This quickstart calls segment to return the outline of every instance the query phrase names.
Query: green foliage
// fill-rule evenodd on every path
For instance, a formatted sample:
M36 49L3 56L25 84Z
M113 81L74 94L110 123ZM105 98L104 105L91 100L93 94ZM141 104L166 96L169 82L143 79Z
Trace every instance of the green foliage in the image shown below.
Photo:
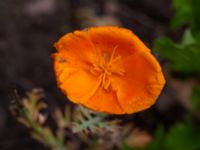
M113 125L117 122L104 121L106 120L104 120L106 116L107 115L103 114L97 113L79 106L75 114L77 115L74 118L74 120L72 130L75 133L85 132L86 133L90 132L94 133L99 132L97 131L101 129L108 130L109 130L114 127Z
M200 85L198 85L193 88L191 99L192 101L192 107L194 111L194 112L199 111L200 111Z
M73 125L73 132L77 133L78 132L88 132L90 131L95 132L95 129L96 131L98 127L98 123L101 123L104 118L104 115L98 115L94 117L95 113L91 111L88 111L82 107L80 107L80 111L77 112L77 117L75 117L75 121L76 120Z
M173 6L175 10L175 16L174 16L171 24L173 29L179 27L184 24L188 24L191 28L193 33L195 33L195 34L200 31L199 27L200 25L200 9L199 11L200 1L198 0L173 0Z
M191 17L193 14L191 0L173 0L173 6L175 10L175 16L174 16L171 24L173 28L176 28L186 23L191 23Z
M199 7L200 5L200 1L198 0L174 0L172 1L175 12L174 16L171 22L172 28L175 29L180 26L186 24L190 30L186 30L180 43L176 43L174 42L169 38L161 38L155 41L154 46L155 51L159 54L160 57L169 61L170 63L170 67L174 72L185 73L189 74L192 73L199 73L200 71L200 58L199 60L200 54L200 11Z
M162 59L169 61L169 67L170 71L177 72L181 74L191 74L195 73L196 75L200 75L200 14L200 10L199 8L200 4L200 0L172 0L175 11L175 15L171 23L172 27L175 29L180 26L186 24L189 28L184 33L182 39L180 43L176 43L169 38L166 37L157 39L154 43L154 49ZM182 122L176 124L176 125L172 126L170 130L166 133L159 129L158 130L155 135L155 137L151 143L144 148L144 150L161 150L159 149L166 150L196 150L200 149L200 126L195 125L190 118L186 123ZM199 85L193 88L191 97L192 109L193 113L199 112L200 108L200 87ZM200 76L194 76L198 78Z
M106 121L105 119L106 115L104 114L94 112L81 106L79 106L75 108L72 110L68 107L66 107L64 113L59 109L56 110L54 117L58 125L58 126L68 128L74 132L72 133L96 133L100 130L106 130L108 131L114 128L118 128L117 123L117 121Z
M160 129L159 127L155 133L153 140L153 142L149 143L145 149L146 150L162 150L160 149L164 150L168 150L166 148L165 142L166 138L165 140L166 136L165 138L165 132L163 128L161 126Z
M178 44L174 43L171 39L164 37L166 38L161 38L155 41L154 46L155 51L156 51L161 58L164 59L168 60L170 63L170 69L175 72L186 73L200 73L200 49L200 44L198 40L194 39L194 38L191 33L190 30L186 30L185 34L184 35L180 44Z
M31 130L31 134L33 138L39 141L53 150L66 150L71 149L69 145L65 144L70 141L66 141L67 137L71 137L75 133L77 138L76 140L80 138L80 141L69 142L74 143L82 141L81 142L85 141L89 146L98 146L98 144L94 145L96 141L89 138L87 133L91 133L99 138L103 139L106 137L105 141L101 140L105 144L104 147L109 146L111 147L118 144L120 139L119 137L114 140L110 140L113 139L112 135L116 136L116 133L119 133L119 128L117 125L118 121L106 121L105 119L106 115L97 113L80 106L74 108L73 110L69 107L65 108L64 113L61 109L57 108L53 114L54 119L57 126L57 129L53 131L49 126L45 125L47 120L47 114L40 112L48 106L41 100L44 96L43 90L39 89L33 89L32 91L28 92L26 97L21 99L15 90L15 104L12 105L12 111L17 118L17 120L23 124Z
M21 100L16 91L17 90L14 91L17 104L13 105L11 109L13 113L18 115L17 119L20 122L30 129L31 129L31 131L32 137L49 147L53 150L68 150L64 143L64 136L60 137L57 133L55 134L53 133L50 127L44 125L47 119L47 114L40 113L42 112L40 111L44 109L48 106L43 102L41 100L44 96L43 90L41 89L33 89L32 91L28 92L27 91L27 96Z
M200 127L195 125L190 122L186 122L188 123L179 123L175 125L170 129L168 133L163 130L162 128L158 128L157 132L155 134L153 141L146 146L145 148L139 150L142 150L183 150L196 150L200 149Z
M125 144L119 149L122 150L134 150L132 148Z
M200 149L200 127L191 123L192 122L187 122L189 123L179 123L172 128L167 136L166 142L168 147L168 149L173 150L196 150Z

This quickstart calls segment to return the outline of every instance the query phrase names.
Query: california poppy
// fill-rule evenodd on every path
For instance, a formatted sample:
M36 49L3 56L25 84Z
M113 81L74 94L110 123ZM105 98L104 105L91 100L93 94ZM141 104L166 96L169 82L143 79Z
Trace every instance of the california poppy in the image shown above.
M54 69L58 86L72 102L81 104L93 110L113 114L123 114L128 113L128 114L140 111L148 108L154 104L162 89L165 83L165 80L160 65L150 51L138 37L134 33L127 29L113 26L105 26L101 27L92 27L82 31L76 31L65 35L54 44L58 52L53 54L54 62Z

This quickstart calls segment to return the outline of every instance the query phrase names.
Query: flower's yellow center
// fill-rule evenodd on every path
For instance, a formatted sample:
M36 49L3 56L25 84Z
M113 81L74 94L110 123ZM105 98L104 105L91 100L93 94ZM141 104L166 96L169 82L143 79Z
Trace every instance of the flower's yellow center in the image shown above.
M118 47L115 47L111 55L107 52L103 52L98 58L96 63L94 63L92 68L91 71L91 72L99 77L101 81L101 86L106 90L108 89L111 83L111 77L114 75L120 76L124 76L125 72L125 70L121 68L119 61L121 60L121 56L115 56L116 48Z

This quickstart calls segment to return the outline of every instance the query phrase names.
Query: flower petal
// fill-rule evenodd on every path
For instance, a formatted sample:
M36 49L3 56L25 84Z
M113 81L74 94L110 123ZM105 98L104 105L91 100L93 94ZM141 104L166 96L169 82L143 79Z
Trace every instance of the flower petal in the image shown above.
M125 57L123 56L128 56L138 51L150 51L136 35L132 32L130 30L118 27L109 26L105 26L103 27L92 27L87 30L89 31L87 31L92 42L93 42L96 48L97 46L100 50L105 51L111 53L113 52L113 49L117 48L117 51L120 56Z
M116 91L119 102L124 110L128 113L138 112L147 108L154 104L156 99L159 95L165 83L165 81L160 67L158 63L154 57L148 52L144 53L140 52L130 56L123 60L123 66L126 72L124 77L121 77L113 76L111 80L112 80L112 86L115 91Z
M95 59L95 48L93 44L88 37L88 35L83 31L77 31L73 33L69 33L62 37L59 41L55 43L55 46L59 53L63 53L61 54L63 55L65 60L73 66L75 67L82 68L88 65L88 63L92 63Z
M112 90L105 90L101 87L100 86L96 92L95 92L93 96L89 98L89 100L82 104L85 106L96 111L101 112L109 113L114 114L123 114L124 112L124 110L123 110L118 102L117 100L116 102L117 97L116 92Z
M58 53L57 55L53 56L56 57L54 63L55 72L58 85L61 89L69 98L69 99L75 103L80 103L87 100L95 93L100 84L100 80L88 72L84 70L72 67L68 64L65 62L59 62L58 58L60 57Z

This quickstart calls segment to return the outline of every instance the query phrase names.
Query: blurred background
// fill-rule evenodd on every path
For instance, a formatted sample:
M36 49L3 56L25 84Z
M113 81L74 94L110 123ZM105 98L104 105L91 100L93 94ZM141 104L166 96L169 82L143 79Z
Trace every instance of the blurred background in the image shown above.
M200 146L196 143L200 143L200 133L198 127L200 120L199 107L200 103L199 96L200 89L198 85L199 84L200 60L199 31L198 27L200 18L199 4L198 0L112 0L12 0L1 0L0 3L0 150L13 150L17 149L24 150L44 150L49 149L42 144L31 138L29 129L18 123L15 118L11 114L9 108L11 100L13 88L17 89L20 95L24 95L26 91L36 87L44 89L46 97L45 102L49 105L47 110L50 114L57 106L61 108L69 103L61 92L57 88L53 71L51 53L56 52L52 44L65 33L78 29L83 29L90 26L107 25L114 25L126 27L134 31L154 53L162 65L167 81L166 85L156 104L148 110L131 115L115 116L122 119L124 124L130 124L146 133L144 136L142 131L136 134L135 139L141 141L148 137L153 143L155 134L160 133L156 137L157 146L162 143L158 149L165 146L165 141L169 141L167 144L171 143L174 150L184 149L184 140L188 141L187 145L194 145L185 150L199 150ZM136 147L127 142L123 150L131 150ZM192 140L195 132L197 134L194 143L190 143L188 139ZM190 128L182 122L189 122L193 126ZM180 140L181 144L172 145L179 142L179 137L186 138ZM142 135L142 139L137 139L137 134ZM174 137L178 131L181 136ZM147 146L141 142L143 147ZM177 122L181 127L176 126ZM162 126L162 133L159 131ZM112 148L116 150L121 148ZM49 123L51 126L51 119Z

